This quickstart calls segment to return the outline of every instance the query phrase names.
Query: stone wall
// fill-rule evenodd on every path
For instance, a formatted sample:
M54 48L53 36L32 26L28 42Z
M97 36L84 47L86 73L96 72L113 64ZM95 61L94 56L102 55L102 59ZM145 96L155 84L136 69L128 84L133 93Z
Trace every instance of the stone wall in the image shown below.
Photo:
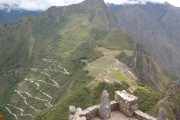
M77 113L78 109L75 108L75 106L70 106L69 109L69 120L80 120L83 118L79 119L71 119L74 118L78 118L75 116L84 117L87 119L85 120L90 120L98 116L99 108L100 105L95 105L90 107L89 107L82 111ZM119 110L119 104L117 102L113 101L111 101L110 104L111 111L115 111Z
M137 110L136 112L135 110L135 115L138 120L155 120L157 119L139 110Z
M131 116L132 116L139 120L155 120L157 119L147 114L142 112L143 111L138 110L138 99L137 97L130 94L125 91L116 91L115 94L115 101L111 101L109 104L105 105L102 106L104 106L111 105L107 108L110 108L110 111L119 111L130 117ZM81 108L77 108L77 110L74 106L70 106L69 109L69 120L90 120L96 117L98 117L100 118L99 112L103 112L104 111L100 109L100 105L102 105L102 103L99 105L95 105L85 109L83 112ZM165 111L165 110L160 109L160 111L158 117L159 117L158 120L166 120ZM102 99L101 102L103 101ZM105 92L107 92L106 90ZM106 97L105 99L107 99ZM103 118L101 119L103 120ZM162 116L164 117L161 117Z
M115 94L115 101L118 102L119 106L119 108L122 112L128 116L133 116L135 111L138 110L138 98L135 96L128 94L125 90L123 91L116 91Z

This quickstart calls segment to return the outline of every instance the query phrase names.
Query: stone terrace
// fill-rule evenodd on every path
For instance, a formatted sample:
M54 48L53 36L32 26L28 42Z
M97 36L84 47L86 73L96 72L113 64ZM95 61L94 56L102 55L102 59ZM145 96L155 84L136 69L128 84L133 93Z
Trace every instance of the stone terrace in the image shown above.
M158 118L156 118L147 114L143 112L138 109L138 99L137 97L126 92L125 90L121 91L116 91L115 94L115 101L110 101L109 95L107 91L105 89L102 94L101 101L100 105L95 105L85 109L85 110L80 109L82 108L77 108L76 110L75 106L70 106L69 109L69 120L166 120L166 114L164 109L162 107L160 110L158 116Z

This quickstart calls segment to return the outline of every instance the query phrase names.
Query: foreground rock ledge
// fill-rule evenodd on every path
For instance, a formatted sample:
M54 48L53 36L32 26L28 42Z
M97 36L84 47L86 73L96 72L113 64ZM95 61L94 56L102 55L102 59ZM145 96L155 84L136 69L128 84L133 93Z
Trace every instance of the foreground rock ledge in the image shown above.
M166 120L166 111L162 108L159 110L158 117L156 118L145 113L138 109L138 97L137 97L126 92L125 90L121 91L116 91L115 94L115 99L114 101L110 101L110 98L108 93L105 89L102 93L100 105L95 105L85 109L85 110L80 109L82 108L77 108L76 110L75 106L70 106L69 109L69 120L122 120L120 119L125 120ZM118 119L117 117L118 115Z

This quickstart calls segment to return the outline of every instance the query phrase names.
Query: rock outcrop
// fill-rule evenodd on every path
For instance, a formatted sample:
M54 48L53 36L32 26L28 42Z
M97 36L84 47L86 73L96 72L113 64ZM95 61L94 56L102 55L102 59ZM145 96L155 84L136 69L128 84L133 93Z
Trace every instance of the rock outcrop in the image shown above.
M108 93L105 89L102 94L100 106L99 111L99 117L103 120L108 120L108 118L110 118L111 109L110 104L110 98Z

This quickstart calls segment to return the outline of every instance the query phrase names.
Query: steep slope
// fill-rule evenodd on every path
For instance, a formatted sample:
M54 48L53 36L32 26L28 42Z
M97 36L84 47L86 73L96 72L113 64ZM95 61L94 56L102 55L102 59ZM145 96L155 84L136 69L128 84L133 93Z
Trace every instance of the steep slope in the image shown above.
M4 46L3 43L6 41L3 41L2 35L3 37L5 32L5 28L4 24L0 23L0 33L1 37L0 42L1 43L0 50L1 50L0 55L2 51Z
M99 52L95 52L94 50L96 43L95 38L98 39L99 35L97 31L104 35L111 24L108 19L106 11L106 7L103 1L95 1L87 1L81 4L67 7L51 8L41 16L37 17L24 18L21 22L8 27L6 33L11 38L8 46L3 51L1 55L0 65L1 67L1 82L7 83L0 89L4 89L1 94L1 104L1 110L5 111L9 116L8 112L12 113L12 119L31 119L35 114L41 110L52 106L57 103L64 94L69 88L72 82L79 79L83 74L86 81L91 78L84 74L82 68L83 66L79 60L83 58L90 60L102 54ZM89 6L96 5L97 9ZM10 118L3 112L5 117L6 118ZM20 77L14 77L14 74L19 76L21 73ZM104 19L107 22L99 22ZM13 86L7 86L11 84Z
M121 51L134 51L136 54L136 49L139 48L132 38L125 32L114 28L116 25L112 14L102 0L87 0L79 4L63 7L53 7L49 9L41 15L36 17L28 17L24 18L18 23L8 26L5 31L3 40L9 40L8 44L0 55L0 73L1 77L0 82L5 83L0 89L1 93L0 104L0 112L3 113L4 117L9 119L30 120L28 119L59 120L67 120L68 108L69 105L73 104L84 108L97 103L99 96L103 89L107 89L111 95L111 99L115 90L121 90L125 89L128 90L129 86L126 82L119 83L115 82L111 84L101 81L92 88L90 84L95 80L94 76L90 76L89 71L85 70L87 64L95 61L104 55L102 51L95 49L98 47L102 47L106 49ZM148 97L153 97L152 99L145 101L143 105L151 109L158 101L160 97L154 99L154 96L160 92L158 91L154 91L154 84L146 83L150 87L145 86L146 82L141 86L139 86L143 92L148 91ZM148 73L148 76L153 76L152 79L147 77L146 79L150 81L152 80L160 82L165 79L156 79L157 76L152 75L157 71ZM154 69L160 69L152 59L152 64L148 64ZM141 59L142 59L149 54L143 53ZM150 57L146 57L145 62L150 61ZM140 84L146 78L139 80ZM143 64L138 67L142 67L147 64ZM160 86L163 90L166 86ZM140 92L136 91L137 95L139 95ZM137 71L137 75L141 77Z
M179 59L180 59L179 38L179 32L180 26L179 28L180 14L180 9L172 6L168 4L158 4L148 3L144 5L130 5L114 6L110 6L110 7L114 14L119 28L123 29L136 38L137 42L143 44L146 49L155 60L159 63L160 63L163 68L170 73L175 77L179 76L180 67L179 69L180 64Z
M163 91L165 90L167 85L169 82L167 75L165 75L158 64L154 62L154 60L149 56L147 52L145 52L143 47L142 45L138 45L136 52L135 50L132 56L129 56L124 52L117 56L118 59L123 62L131 68L136 74L142 83L149 86L151 88L155 88L153 89Z
M151 111L151 113L153 113L155 115L160 107L164 107L166 109L168 118L170 119L174 119L179 120L180 118L180 101L179 103L180 99L180 88L179 90L180 85L179 83L173 82L171 83L170 83L166 93L164 96L164 98L157 103Z

